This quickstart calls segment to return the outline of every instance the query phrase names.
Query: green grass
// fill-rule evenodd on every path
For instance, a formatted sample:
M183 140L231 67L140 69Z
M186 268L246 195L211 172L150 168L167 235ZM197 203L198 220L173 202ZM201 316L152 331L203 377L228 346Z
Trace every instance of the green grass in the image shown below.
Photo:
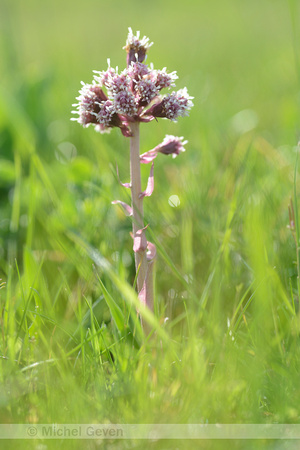
M280 0L172 2L105 2L46 2L13 0L1 2L0 171L0 423L300 423L299 269L293 233L299 243L299 221L296 210L300 184L297 156L300 124L299 3ZM186 152L175 159L160 156L155 163L155 189L151 198L144 201L148 237L157 245L155 316L143 310L144 320L150 323L154 333L146 338L134 313L138 300L132 286L135 279L130 220L111 201L118 198L127 201L127 193L116 181L115 166L117 162L122 181L129 180L129 142L117 129L107 136L85 130L68 120L81 80L90 82L93 70L105 69L108 56L113 66L125 67L124 45L129 25L154 41L147 58L155 67L178 71L178 89L186 85L196 104L188 117L175 124L162 121L142 126L142 153L156 146L166 134L183 135L189 142ZM238 441L190 441L191 448L292 448L293 442ZM102 448L187 448L183 441L139 442L104 442ZM45 448L99 448L96 442L57 441L44 441ZM6 448L37 448L38 442L5 442ZM295 232L290 231L288 207L292 198L296 215ZM173 208L167 201L171 195L178 195L181 204ZM143 184L147 182L148 168L143 168Z

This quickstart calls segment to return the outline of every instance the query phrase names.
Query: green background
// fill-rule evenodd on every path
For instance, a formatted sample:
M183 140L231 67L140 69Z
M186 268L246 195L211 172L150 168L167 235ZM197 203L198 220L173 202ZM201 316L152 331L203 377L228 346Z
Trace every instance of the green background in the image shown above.
M299 259L295 248L299 240L297 212L297 158L300 123L299 6L297 1L272 0L152 1L103 2L99 1L2 1L0 7L0 255L1 301L0 422L22 423L264 423L299 423ZM100 135L69 120L81 81L91 83L94 70L107 69L107 58L122 71L127 60L123 49L129 27L154 41L146 62L178 73L177 90L186 86L195 103L189 117L174 123L163 120L141 125L141 152L154 148L168 134L183 136L189 141L185 152L174 159L162 156L155 161L155 188L152 197L144 201L148 238L155 242L159 251L156 267L156 318L153 337L147 340L137 333L132 304L137 299L129 288L134 279L130 221L111 200L130 201L127 192L117 183L115 169L117 163L122 181L129 180L129 141L115 128L110 135ZM232 448L292 448L291 443L230 441ZM142 443L131 441L126 448L186 448L182 441ZM224 448L224 442L190 442L193 448ZM52 441L46 445L82 449L82 442ZM291 223L287 209L293 197L295 224ZM104 448L124 448L116 442L104 442ZM147 183L149 167L142 167L143 185ZM175 208L168 201L174 194L181 203ZM86 448L97 448L97 442L85 443ZM19 448L35 448L30 441ZM111 272L103 261L111 263Z

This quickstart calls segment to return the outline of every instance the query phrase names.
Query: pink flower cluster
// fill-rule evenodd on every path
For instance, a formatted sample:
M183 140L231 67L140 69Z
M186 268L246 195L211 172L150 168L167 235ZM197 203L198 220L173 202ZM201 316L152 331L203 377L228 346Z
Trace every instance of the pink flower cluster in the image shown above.
M177 77L176 72L168 73L166 69L155 70L151 64L149 68L144 62L148 48L152 45L147 37L139 38L139 31L135 37L130 28L125 48L127 53L127 68L118 74L118 68L112 68L108 59L108 67L106 71L95 72L93 84L86 84L82 82L82 87L77 98L78 103L74 105L77 109L71 112L79 116L73 119L86 127L92 124L101 133L110 132L113 127L119 127L123 135L127 137L131 136L130 123L135 122L148 122L157 118L166 118L176 122L178 117L187 115L193 104L186 88L161 96L161 89L174 87Z

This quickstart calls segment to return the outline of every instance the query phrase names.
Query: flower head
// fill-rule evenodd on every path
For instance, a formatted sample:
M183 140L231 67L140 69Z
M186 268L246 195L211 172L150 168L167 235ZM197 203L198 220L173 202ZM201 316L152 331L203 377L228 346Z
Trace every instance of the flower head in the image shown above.
M174 158L181 153L185 151L184 145L185 145L189 142L182 137L178 137L171 135L166 135L162 143L157 146L153 149L145 153L140 156L140 163L147 164L153 161L156 157L159 152L166 155L170 155Z
M148 75L150 72L150 71L147 65L144 64L139 62L131 62L130 66L128 67L127 72L131 79L136 81L140 80L144 77Z
M120 121L116 113L116 112L115 108L113 104L110 100L106 100L106 101L101 103L100 106L99 112L97 113L96 118L98 123L103 125L106 127L111 127L114 123L114 126L117 126L117 124L120 124Z
M111 82L111 81L116 74L117 72L117 70L116 70L110 66L110 59L107 60L108 64L108 69L105 71L94 71L94 73L98 74L98 76L94 76L95 81L101 86L105 86L107 88L110 86Z
M134 88L137 98L139 106L144 106L148 105L151 101L153 99L157 96L158 92L158 90L155 84L151 79L144 78L136 83L135 82Z
M124 90L128 90L130 86L131 80L127 73L125 69L121 74L115 74L107 81L107 85L106 85L108 92L108 94L112 96Z
M157 118L166 118L176 122L178 117L187 115L193 104L186 88L161 96L161 89L174 87L177 76L176 71L169 73L165 67L161 70L155 70L150 63L150 67L144 63L147 51L152 44L145 36L141 39L138 31L135 36L130 27L125 48L127 52L127 68L119 73L118 68L112 68L108 59L108 68L103 71L95 71L94 79L92 84L84 84L79 92L77 110L72 112L79 115L75 120L84 126L94 125L96 130L102 132L109 132L112 127L119 127L124 136L131 136L129 124L133 122L148 122Z
M166 155L170 155L170 153L174 159L177 156L181 153L186 151L185 150L184 145L185 145L189 142L182 137L178 137L171 135L166 135L162 143L155 147L156 151L157 151Z
M72 112L75 114L79 114L79 118L73 118L70 120L74 120L86 127L90 125L94 125L96 130L102 133L110 132L112 127L120 127L123 134L126 135L125 126L122 122L120 117L117 113L115 106L111 100L109 100L102 90L100 86L95 84L90 85L82 83L84 87L79 91L80 95L77 98L79 104L72 105L77 107L77 110Z
M132 62L142 62L145 60L147 49L154 43L149 43L149 39L145 36L140 40L140 31L137 32L136 36L134 36L131 28L128 28L129 32L127 37L125 49L127 53L127 67L129 67Z
M168 88L172 86L175 86L175 81L178 77L175 71L171 73L167 73L166 67L161 70L152 70L151 75L151 77L153 81L157 87L158 91L164 88Z
M134 117L137 113L137 106L136 104L135 97L132 92L128 89L122 89L124 90L120 90L117 94L113 96L113 100L115 107L116 111L120 114L125 115L130 117Z
M71 112L80 116L77 118L71 118L86 127L90 125L91 123L96 124L97 122L97 115L100 111L100 107L101 103L107 100L107 98L100 86L93 84L86 84L82 82L82 87L79 93L79 97L77 97L78 103L73 105L77 107L77 111L73 111Z
M175 122L180 116L182 117L188 115L189 111L193 105L192 101L193 97L189 96L186 87L176 92L174 91L170 94L168 94L160 99L160 101L153 104L144 114L147 116L152 116L155 118L167 118Z

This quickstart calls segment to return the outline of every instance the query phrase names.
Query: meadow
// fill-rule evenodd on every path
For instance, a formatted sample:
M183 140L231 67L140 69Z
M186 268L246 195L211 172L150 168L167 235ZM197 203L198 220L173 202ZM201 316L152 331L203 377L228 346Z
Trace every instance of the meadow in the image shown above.
M299 306L300 284L300 227L297 204L300 187L300 166L298 162L300 127L300 6L297 0L225 0L127 2L77 1L2 0L0 7L0 54L1 58L0 121L0 423L38 423L275 424L299 424L300 420L300 319ZM153 330L150 336L145 335L136 317L137 296L133 288L135 275L130 220L112 200L130 201L115 176L117 163L122 181L129 179L129 140L116 128L108 135L101 135L70 121L71 111L82 80L92 82L92 70L105 70L109 57L113 66L125 67L124 47L129 26L154 42L146 61L178 73L177 89L187 87L195 102L189 116L172 123L162 120L141 126L141 151L146 153L170 133L187 139L186 152L173 159L164 155L155 162L155 187L151 199L144 200L148 236L157 245L155 315L145 313L144 319ZM119 448L296 449L300 442L280 440L183 441L182 440L5 441L3 448L41 449L64 448ZM147 183L149 167L142 168L143 185Z

